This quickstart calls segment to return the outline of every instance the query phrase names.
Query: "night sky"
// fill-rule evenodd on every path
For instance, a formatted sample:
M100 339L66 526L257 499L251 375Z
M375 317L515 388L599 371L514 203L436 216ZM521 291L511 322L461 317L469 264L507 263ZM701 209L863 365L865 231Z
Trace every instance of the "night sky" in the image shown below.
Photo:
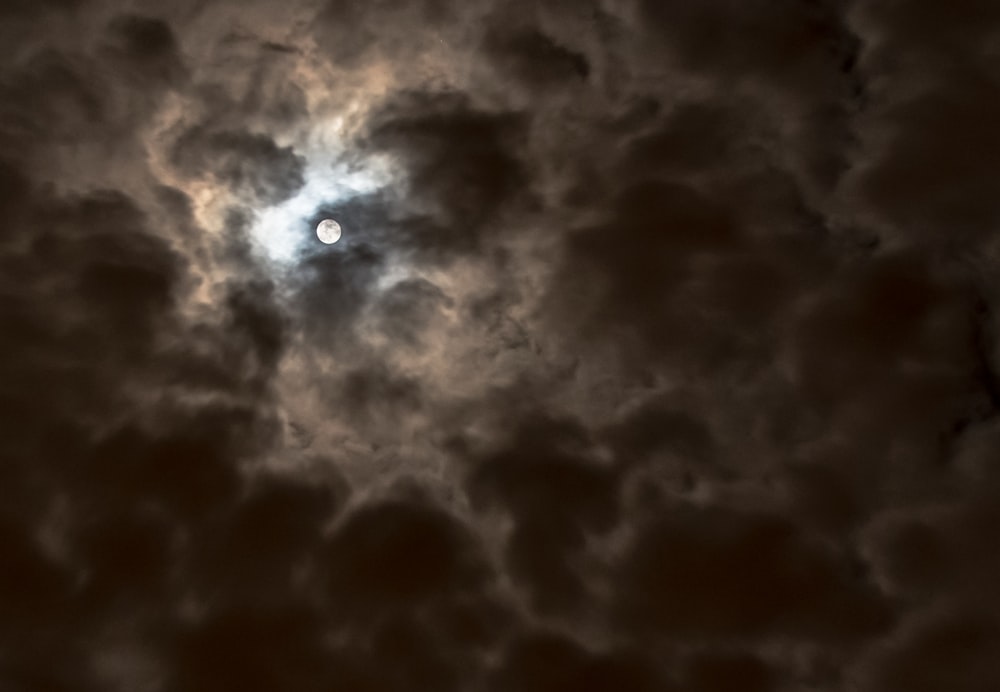
M0 692L997 692L1000 670L1000 2L977 0L4 0L0 6ZM314 229L328 217L344 228L339 243L321 244Z

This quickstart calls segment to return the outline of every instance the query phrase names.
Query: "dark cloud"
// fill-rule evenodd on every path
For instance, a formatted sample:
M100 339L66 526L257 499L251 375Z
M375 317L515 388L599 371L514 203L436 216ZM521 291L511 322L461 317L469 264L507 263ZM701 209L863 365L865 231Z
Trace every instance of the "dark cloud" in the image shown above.
M416 347L421 345L425 338L434 338L426 332L441 315L443 310L450 306L451 301L441 289L432 283L423 279L406 279L391 287L381 296L376 308L380 331L402 347L411 346Z
M488 575L487 567L472 535L458 520L439 509L404 500L390 500L361 507L345 519L327 543L327 588L335 610L344 618L370 620L437 600L453 598L467 591L480 589Z
M711 432L703 422L682 410L668 397L660 396L643 402L610 427L606 434L618 453L622 464L637 464L652 459L665 452L674 454L691 464L702 465L712 461L714 445Z
M682 359L693 358L716 362L738 347L733 340L742 339L734 320L717 308L738 315L753 307L764 314L749 317L757 325L783 300L780 292L759 286L751 263L744 279L736 266L720 272L719 280L706 284L721 294L718 308L703 298L698 302L692 301L689 286L696 289L702 272L710 271L712 258L745 257L746 245L735 211L688 184L647 180L629 186L616 195L602 220L571 233L553 295L558 311L567 315L570 329L578 329L586 341L602 339L602 334L623 334L642 354L643 360L662 358L679 353ZM762 266L757 272L773 280L772 273Z
M179 633L169 671L169 689L204 691L233 686L261 692L291 687L304 690L320 690L330 683L327 660L322 647L316 618L310 611L299 608L241 610L220 613L190 630Z
M994 620L971 613L960 612L929 619L925 622L915 623L899 642L882 654L879 667L873 671L866 689L895 690L930 690L946 684L950 689L975 691L990 689L1000 681L1000 668L992 654L998 642L998 631Z
M886 112L880 114L887 130L880 149L872 161L859 170L855 185L874 213L905 233L923 241L946 246L977 241L995 227L1000 212L994 201L997 197L994 178L987 172L989 163L1000 149L1000 140L991 125L1000 107L995 88L986 80L973 74L957 75L930 94L916 94L886 105ZM910 201L915 196L923 200L917 213Z
M877 37L879 42L904 47L908 52L926 55L975 54L985 48L983 43L995 29L994 24L1000 17L995 6L983 0L966 0L945 7L941 7L921 2L903 2L885 6L870 2L861 3L855 10L856 22Z
M548 420L540 416L522 424L504 448L495 451L479 462L467 481L472 501L487 507L496 506L509 512L515 524L507 545L505 560L513 578L525 587L534 607L543 612L572 610L583 607L589 602L587 578L581 567L587 552L587 536L589 532L606 530L615 524L618 509L617 480L615 472L596 463L584 432L570 421Z
M4 624L2 638L9 644L19 632L38 626L51 625L68 598L71 584L71 576L44 553L36 538L14 517L6 518L0 532L0 541L5 559L5 567L0 588Z
M621 579L632 587L621 592L621 615L627 627L658 636L699 641L724 641L741 638L795 636L827 642L844 642L886 631L891 625L891 606L872 589L856 579L839 557L797 530L794 524L785 519L753 515L731 516L715 511L683 508L665 512L637 535L624 562Z
M340 383L338 395L330 398L330 404L347 409L346 416L359 421L369 421L379 426L388 420L399 420L408 413L419 409L422 404L421 386L417 380L395 372L382 364L354 369L347 372Z
M304 259L295 286L298 296L297 306L301 312L301 331L313 338L338 345L338 349L346 350L357 341L353 330L367 306L380 272L384 270L387 260L379 249L363 241L344 245L344 251L336 253L318 253Z
M517 31L497 31L487 34L485 41L486 51L491 56L499 71L510 76L531 89L543 91L547 88L560 87L566 82L585 81L590 73L589 63L585 55L557 43L553 38L533 29Z
M751 654L743 653L729 653L713 654L696 655L686 664L684 674L685 685L694 692L721 692L735 687L754 692L767 692L778 688L779 681L774 671L763 661Z
M171 26L159 20L139 15L123 14L114 17L92 32L88 26L96 20L59 12L31 21L31 29L18 31L15 22L4 23L13 33L5 43L14 53L0 77L0 92L4 106L0 107L0 140L4 142L5 156L15 160L30 160L42 180L58 180L70 170L85 170L89 189L120 183L121 174L138 176L145 163L134 154L143 147L139 134L157 114L168 94L183 86L189 74ZM97 48L93 51L72 28L87 24L88 41Z
M8 385L4 398L12 421L22 420L11 429L10 442L17 444L19 430L27 435L24 444L54 421L106 415L121 389L107 379L112 372L134 372L148 362L148 352L156 344L158 330L166 326L185 265L164 240L149 231L149 222L131 199L118 192L105 191L78 198L45 200L31 183L14 178L21 194L9 200L11 237L0 260L5 268L3 312L8 327L3 338L3 368ZM47 390L53 398L37 396Z
M726 104L693 102L681 104L671 111L664 122L654 130L631 141L621 166L622 172L628 175L654 175L696 173L715 168L723 161L733 161L736 147L740 144L739 133L748 129L746 124L747 114L729 111Z
M354 68L380 58L403 60L414 57L421 47L430 44L434 39L432 32L445 29L456 14L456 6L449 0L422 0L412 3L395 0L381 0L375 3L363 4L342 0L328 0L319 11L312 24L324 52L336 67ZM423 30L419 32L412 31L413 26L421 26Z
M274 286L265 282L229 286L225 302L228 318L224 327L236 348L231 355L234 359L242 357L246 360L239 369L243 377L248 379L258 373L265 382L269 380L285 347L287 321L276 305L273 294Z
M599 690L618 685L639 692L668 689L655 667L649 662L629 651L592 652L569 639L552 632L529 631L509 644L501 664L490 680L490 690L520 689L530 691Z
M852 290L837 289L835 302L817 301L815 310L802 321L796 347L801 389L807 401L830 414L847 416L862 415L867 422L862 424L880 438L884 431L900 444L904 439L918 449L926 464L945 463L950 451L952 433L989 406L989 396L977 378L974 300L964 287L934 273L917 258L886 256L869 264L862 275L852 279ZM926 363L925 367L899 367L904 363ZM926 483L937 482L928 476Z
M476 3L327 0L290 8L265 0L240 4L53 0L0 7L0 652L0 688L21 691L574 690L991 690L997 687L997 503L996 182L995 10L989 2L626 2ZM329 247L314 239L315 223L330 216L343 224L344 238Z
M96 136L109 117L107 94L102 86L93 82L87 69L93 64L85 58L77 58L49 49L34 54L16 69L6 73L2 88L5 94L2 117L5 138L13 144L22 138L29 138L33 143L42 140L50 143L78 140Z
M244 607L257 608L260 604L302 600L295 593L307 590L302 577L310 570L315 571L319 556L317 551L325 525L334 517L348 491L343 481L320 484L300 482L283 477L263 477L253 481L245 496L234 504L231 511L220 516L200 546L200 554L196 557L195 570L202 575L202 587L212 603L234 602Z
M479 250L495 219L530 191L530 176L520 159L518 148L524 136L522 119L513 113L485 111L475 108L463 94L412 92L397 95L378 109L369 122L366 145L375 151L386 153L401 162L406 170L406 203L414 210L399 226L400 240L423 252L431 251L445 255Z
M182 135L175 143L171 158L174 165L188 176L209 176L232 189L235 193L249 196L252 201L267 205L277 204L291 197L304 183L303 171L305 163L302 157L294 153L291 147L279 147L269 136L241 131L209 131L203 127L196 126Z
M129 14L115 16L109 23L107 31L108 41L107 50L111 59L137 82L148 81L174 85L186 77L186 71L174 33L170 25L160 19Z

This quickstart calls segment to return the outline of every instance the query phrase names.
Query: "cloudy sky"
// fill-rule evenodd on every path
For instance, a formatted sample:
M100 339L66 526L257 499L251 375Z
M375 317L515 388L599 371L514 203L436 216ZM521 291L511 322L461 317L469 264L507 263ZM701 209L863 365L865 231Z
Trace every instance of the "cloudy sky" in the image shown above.
M3 692L836 692L988 692L1000 689L1000 467L1000 273L1000 6L992 0L365 0L7 0L0 7L0 684ZM322 245L313 230L326 217L344 226L340 243Z

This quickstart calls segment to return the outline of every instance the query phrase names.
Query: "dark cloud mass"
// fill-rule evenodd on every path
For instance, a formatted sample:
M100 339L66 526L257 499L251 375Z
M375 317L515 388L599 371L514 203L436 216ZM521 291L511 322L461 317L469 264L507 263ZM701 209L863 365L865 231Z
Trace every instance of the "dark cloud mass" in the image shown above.
M998 45L1000 10L987 0L894 0L449 2L52 0L0 6L0 689L4 692L634 691L639 692L992 692L1000 687L998 410L1000 224ZM323 246L312 229L329 216L344 226L340 242Z
M302 158L298 156L288 147L280 147L265 135L228 131L208 132L197 125L179 138L173 151L172 161L182 172L193 177L209 175L240 193L250 196L252 201L264 205L277 204L291 197L304 183Z

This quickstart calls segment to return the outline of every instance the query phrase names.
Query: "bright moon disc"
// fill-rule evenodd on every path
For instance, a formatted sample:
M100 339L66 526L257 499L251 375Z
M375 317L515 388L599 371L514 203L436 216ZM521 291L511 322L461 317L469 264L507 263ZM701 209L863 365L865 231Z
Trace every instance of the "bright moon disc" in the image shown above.
M319 240L326 244L331 244L335 243L340 239L342 231L341 226L335 221L331 219L325 219L318 224L316 231Z

